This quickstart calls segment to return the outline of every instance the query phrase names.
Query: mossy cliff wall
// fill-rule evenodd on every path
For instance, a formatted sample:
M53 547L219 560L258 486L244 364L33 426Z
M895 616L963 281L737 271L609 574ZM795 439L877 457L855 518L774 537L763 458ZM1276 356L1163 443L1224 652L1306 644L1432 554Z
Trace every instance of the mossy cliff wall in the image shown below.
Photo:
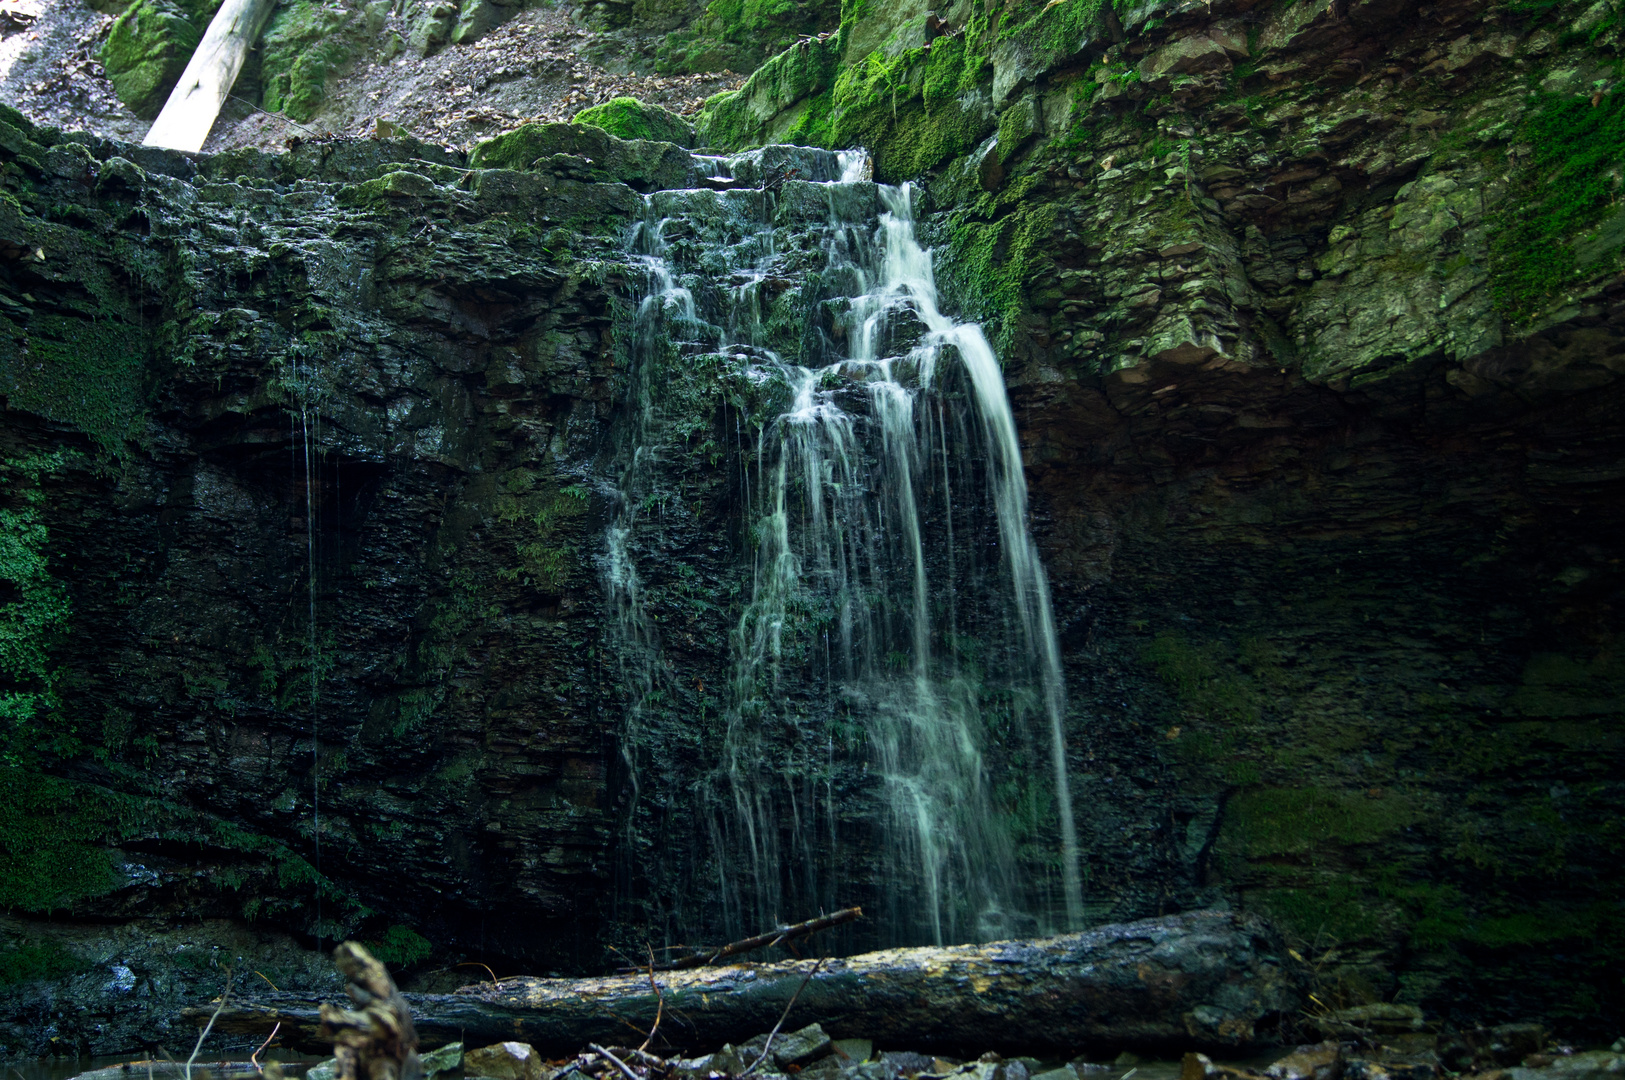
M109 926L139 915L170 925L225 918L313 943L343 934L515 956L541 968L597 962L590 931L601 919L613 801L604 779L614 709L600 645L595 557L602 517L589 472L616 397L611 332L621 235L642 204L603 164L642 184L676 148L616 141L595 128L563 127L548 146L565 172L470 172L459 157L410 141L323 144L276 157L247 153L201 159L33 129L9 109L1 122L0 366L3 539L0 543L0 762L8 795L0 809L1 903L16 912ZM4 924L6 950L60 948L103 967L82 977L95 1004L0 1033L8 1051L128 1048L149 1013L124 1010L106 964L133 965L157 1014L202 985L169 978L172 957L106 936L88 944L27 920Z
M1408 1001L1453 1016L1538 1014L1578 1027L1618 1006L1625 917L1618 900L1625 670L1620 659L1625 234L1617 204L1625 161L1619 15L1610 3L1065 3L958 7L933 16L852 4L837 36L782 53L700 118L699 139L730 146L785 136L872 147L879 179L920 181L934 212L939 275L962 309L986 319L1005 361L1068 650L1090 893L1101 918L1225 897L1272 912L1318 965L1329 994Z
M1006 364L1067 656L1073 778L1092 916L1104 920L1224 901L1270 911L1318 968L1326 1001L1398 998L1460 1023L1533 1016L1586 1036L1620 1008L1621 700L1622 423L1616 26L1609 6L1322 3L1103 6L1068 0L1058 5L848 8L838 33L794 45L701 117L702 141L868 143L881 179L922 178L942 281L960 309L986 319ZM583 128L530 129L465 159L430 146L392 141L309 143L283 156L188 158L33 130L11 114L0 129L0 373L6 533L0 664L11 784L0 843L27 871L5 887L14 910L71 912L78 927L184 914L302 935L351 933L532 971L601 965L604 941L640 940L640 904L681 855L659 816L626 822L616 672L596 564L608 515L601 479L624 431L620 246L643 189L688 183L685 154ZM665 519L671 572L650 586L674 664L672 716L703 715L705 686L723 685L739 543L733 459L699 454L679 462L694 495ZM724 403L699 373L666 372L671 421L728 446ZM6 923L19 971L56 971L42 921ZM2 1036L12 1050L37 1050L44 1020ZM102 1048L87 1017L72 1037Z

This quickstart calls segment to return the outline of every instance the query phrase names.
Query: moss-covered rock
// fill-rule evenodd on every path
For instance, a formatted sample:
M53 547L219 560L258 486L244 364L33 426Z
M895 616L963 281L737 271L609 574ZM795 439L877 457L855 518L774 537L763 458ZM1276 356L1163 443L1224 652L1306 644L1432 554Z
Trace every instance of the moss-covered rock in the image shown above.
M454 44L464 45L476 42L498 26L512 18L523 4L517 3L499 3L494 0L464 0L450 35L450 41Z
M354 2L323 3L318 0L296 0L277 11L263 37L262 82L263 108L305 122L315 115L325 97L328 78L359 55L368 37L368 23L365 11Z
M405 12L409 27L407 45L421 57L434 52L449 42L457 26L460 13L460 6L457 0L411 0L406 7Z
M672 143L637 139L622 139L597 126L580 123L563 124L529 124L478 145L469 156L472 168L540 169L562 173L578 180L620 182L639 190L682 187L694 169L691 156Z
M833 136L829 125L830 93L840 71L840 36L817 41L802 42L778 54L756 71L739 90L717 95L707 101L696 121L696 137L704 145L736 149L776 142L831 147Z
M865 145L873 153L876 179L895 181L915 176L956 156L968 153L994 125L995 117L977 90L984 65L963 36L938 38L926 46L889 55L884 50L871 53L864 61L844 66L833 89L832 135L836 145Z
M692 26L669 33L656 54L656 70L667 73L733 71L746 74L755 70L768 58L791 46L800 38L834 30L842 20L838 0L711 0L703 17Z
M632 97L619 97L584 110L573 117L573 123L599 127L621 139L638 139L668 142L685 147L694 146L695 132L693 124L676 113L657 105L647 104Z
M114 21L99 57L119 99L138 114L149 118L157 114L190 58L218 4L218 0L197 0L191 4L172 0L138 0Z

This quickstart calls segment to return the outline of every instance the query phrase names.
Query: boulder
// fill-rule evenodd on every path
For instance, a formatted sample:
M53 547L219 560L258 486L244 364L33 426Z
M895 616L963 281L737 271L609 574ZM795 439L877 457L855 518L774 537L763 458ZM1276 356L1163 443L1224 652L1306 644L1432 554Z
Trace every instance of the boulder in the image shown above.
M1339 1045L1335 1040L1318 1044L1302 1046L1272 1064L1266 1069L1266 1075L1277 1080L1337 1080L1342 1072L1342 1062Z
M464 1050L462 1042L455 1042L421 1055L420 1060L423 1073L423 1080L432 1080L439 1074L455 1070L463 1067Z
M622 139L640 139L674 143L687 148L695 145L695 130L693 124L674 112L657 105L647 104L635 98L622 96L591 107L576 114L572 122L598 127Z
M831 1052L832 1041L819 1024L815 1023L787 1035L782 1034L773 1040L771 1050L774 1061L782 1068L801 1067Z
M481 1077L493 1080L543 1080L546 1070L544 1060L529 1043L508 1041L472 1050L463 1055L464 1075L471 1078Z
M206 20L170 0L139 0L114 21L99 55L106 73L121 101L142 117L155 117L188 62L201 37Z

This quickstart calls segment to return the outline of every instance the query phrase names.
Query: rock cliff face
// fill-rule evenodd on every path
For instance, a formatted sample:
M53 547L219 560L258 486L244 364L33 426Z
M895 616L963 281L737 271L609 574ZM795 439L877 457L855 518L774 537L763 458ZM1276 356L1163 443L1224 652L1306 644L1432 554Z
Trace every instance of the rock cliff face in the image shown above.
M985 319L1005 364L1066 654L1071 779L1091 918L1104 922L1226 901L1270 914L1314 965L1328 1003L1398 999L1455 1022L1537 1017L1583 1037L1620 1009L1624 674L1620 620L1625 425L1618 191L1625 135L1611 5L1344 3L1063 4L846 10L838 32L793 46L701 116L700 138L728 146L782 139L871 147L880 180L921 179L941 276L961 311ZM600 967L607 943L643 941L645 918L684 877L681 816L634 805L623 740L623 677L600 575L612 475L629 428L627 230L644 212L639 192L699 182L688 153L569 126L526 129L465 156L409 140L307 142L285 154L184 157L39 129L9 111L0 126L0 457L4 463L0 655L5 735L6 975L19 1002L48 974L80 1005L0 1031L7 1053L128 1045L90 1012L146 984L156 1008L190 991L172 955L120 945L121 926L201 917L263 929L271 952L347 933L394 945L396 963L474 959L536 972ZM734 458L682 464L693 500L663 518L657 541L671 572L649 588L684 717L726 680L729 583L744 575ZM673 373L667 407L723 431L731 407Z
M1617 624L1621 342L1615 13L1608 5L1204 4L1079 5L1010 12L960 4L943 21L901 8L849 12L837 35L779 56L700 119L702 139L799 137L871 145L881 178L923 176L937 208L939 260L962 305L996 330L1027 445L1028 466L1068 644L1091 891L1103 911L1141 911L1222 893L1271 912L1316 949L1329 984L1458 1013L1536 1010L1582 1017L1614 991L1558 989L1549 979L1618 951L1618 909L1587 884L1609 881L1619 762Z

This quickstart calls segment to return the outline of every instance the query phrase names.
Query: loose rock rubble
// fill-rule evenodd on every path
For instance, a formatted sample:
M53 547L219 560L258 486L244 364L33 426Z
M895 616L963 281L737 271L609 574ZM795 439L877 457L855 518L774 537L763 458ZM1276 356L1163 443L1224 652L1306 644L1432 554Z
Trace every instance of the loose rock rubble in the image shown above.
M576 24L568 8L528 9L472 44L446 47L424 58L407 48L387 57L382 49L337 76L317 118L303 124L260 109L258 88L241 85L228 100L204 149L210 153L241 147L281 150L289 139L328 134L410 134L432 142L464 146L529 122L566 121L587 107L626 95L691 116L709 95L736 88L744 78L731 72L671 76L619 73L598 61L606 56L603 34ZM0 98L37 121L138 143L150 125L118 100L97 56L114 19L79 0L0 0ZM379 41L406 29L400 15L391 15L379 33Z
M242 114L233 124L220 124L206 149L213 151L247 145L276 150L286 138L316 132L361 135L401 131L437 143L465 145L526 123L567 121L584 109L620 96L631 96L685 115L694 114L709 95L738 87L743 77L730 73L672 76L615 73L592 60L597 32L576 25L564 9L529 9L471 45L448 47L425 58L407 50L389 59L367 59L334 87L316 122L299 126L264 113Z
M731 1080L742 1077L796 1077L800 1080L1077 1080L1088 1077L1128 1076L1141 1070L1138 1057L1125 1053L1111 1064L1078 1060L1059 1062L989 1053L970 1061L905 1051L877 1051L869 1039L833 1039L816 1023L787 1034L765 1035L703 1055L662 1057L640 1049L595 1046L572 1059L544 1063L530 1045L508 1042L462 1054L464 1076L492 1080L563 1080L575 1074L595 1080ZM1517 1024L1446 1034L1410 1029L1430 1026L1414 1006L1379 1004L1332 1012L1310 1021L1310 1027L1360 1032L1357 1037L1300 1045L1260 1070L1215 1063L1207 1054L1187 1053L1180 1066L1180 1080L1431 1080L1444 1075L1481 1080L1612 1080L1625 1075L1625 1039L1613 1049L1575 1053L1570 1047L1549 1045L1546 1032L1536 1024ZM437 1064L446 1065L455 1046L435 1052Z
M1185 1055L1180 1080L1433 1080L1440 1075L1475 1080L1608 1080L1625 1074L1625 1039L1612 1049L1576 1053L1571 1047L1549 1044L1547 1032L1537 1024L1519 1023L1445 1034L1432 1033L1420 1010L1413 1006L1379 1003L1332 1012L1314 1019L1311 1025L1325 1031L1357 1033L1355 1037L1298 1046L1259 1073L1218 1064L1200 1052Z

